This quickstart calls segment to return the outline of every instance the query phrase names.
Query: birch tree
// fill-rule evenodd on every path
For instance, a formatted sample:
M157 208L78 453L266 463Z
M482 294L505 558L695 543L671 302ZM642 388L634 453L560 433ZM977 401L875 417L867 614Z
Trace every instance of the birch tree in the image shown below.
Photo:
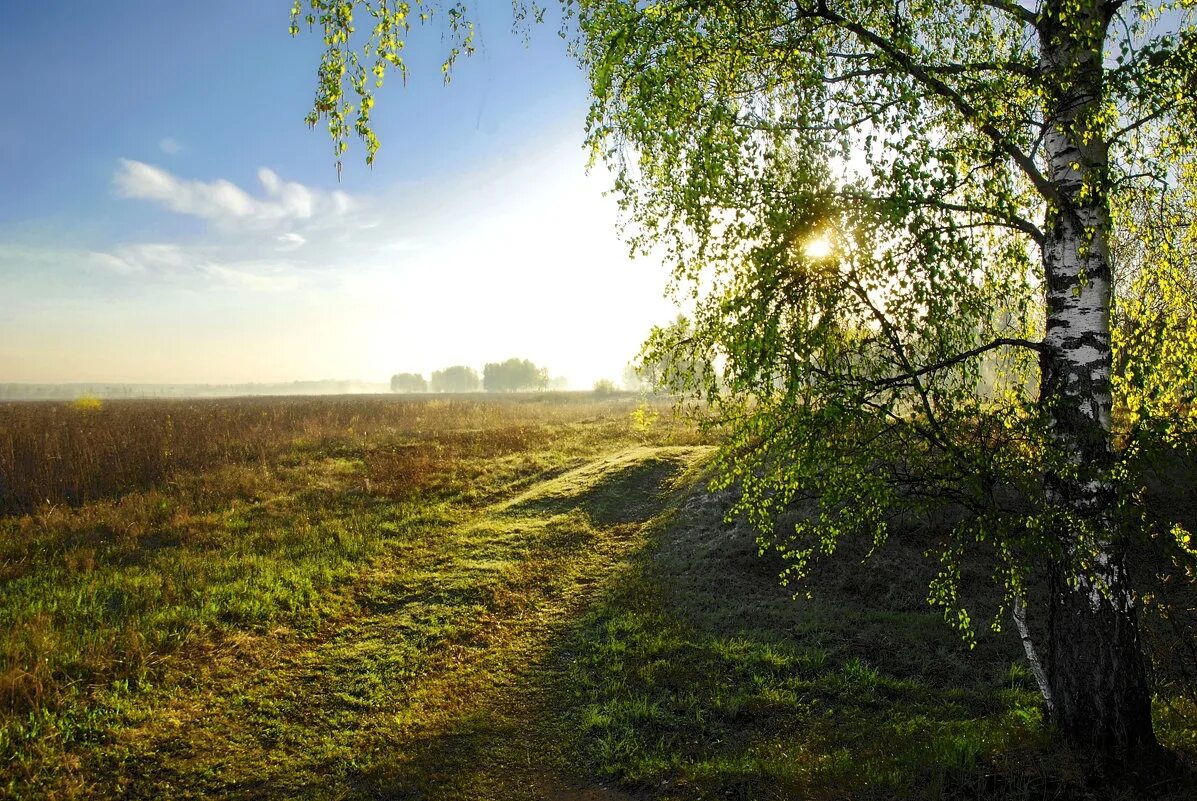
M1159 4L1118 0L581 0L561 3L577 30L572 47L590 77L593 101L585 141L614 170L632 249L664 252L695 303L692 321L653 332L646 359L696 365L685 388L716 413L728 436L718 461L720 485L742 488L738 509L762 530L761 543L789 559L783 581L796 582L844 537L863 536L882 546L895 516L960 521L929 529L927 545L943 565L929 596L969 638L976 626L959 592L963 558L974 549L989 554L1007 603L989 621L1046 619L1046 643L1025 642L1038 663L1050 718L1069 739L1121 760L1156 751L1133 586L1125 565L1129 542L1152 526L1139 502L1141 455L1193 433L1197 328L1184 281L1192 232L1194 169L1193 131L1197 130L1197 49L1191 0ZM311 122L327 121L339 156L352 133L362 136L371 159L379 145L370 130L372 88L391 66L403 69L401 49L413 18L426 19L430 5L308 0L294 17L322 31L327 47ZM444 70L473 45L468 5L438 6L451 42ZM1027 588L1043 565L1049 590L1046 608L1026 607ZM777 515L805 498L813 511L789 531L776 528ZM1166 524L1156 533L1192 557L1187 531ZM352 45L355 9L373 25L363 45ZM1131 288L1113 329L1117 285ZM539 10L517 1L517 20Z

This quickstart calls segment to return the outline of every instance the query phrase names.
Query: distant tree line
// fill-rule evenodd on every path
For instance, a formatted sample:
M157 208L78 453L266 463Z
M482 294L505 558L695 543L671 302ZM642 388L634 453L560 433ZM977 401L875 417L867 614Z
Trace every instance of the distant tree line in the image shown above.
M418 373L405 372L392 375L390 385L391 391L397 393L465 393L482 391L491 392L561 391L568 388L568 380L563 377L550 377L547 368L540 367L530 360L513 357L501 362L486 363L481 373L469 366L456 365L432 372L430 380ZM594 381L593 392L598 395L611 395L621 391L663 395L677 394L682 388L682 376L693 366L679 358L665 358L658 354L653 358L641 357L625 366L620 382L605 377ZM671 328L683 328L690 323L682 317Z
M479 391L480 381L477 371L470 367L462 365L455 365L432 373L431 382L431 391L436 392L458 393Z
M547 388L548 382L547 369L539 368L531 361L512 358L500 363L489 363L484 366L483 375L483 385L487 392L506 392L540 390Z
M391 391L398 393L463 393L474 392L484 389L488 392L536 391L548 389L565 389L565 379L559 378L550 379L546 368L539 367L527 359L512 358L502 362L486 363L481 376L474 368L463 365L456 365L432 372L430 380L426 380L422 374L406 372L393 375L391 379Z
M429 387L428 382L421 374L411 373L400 373L391 377L391 392L408 393L420 393L427 392Z

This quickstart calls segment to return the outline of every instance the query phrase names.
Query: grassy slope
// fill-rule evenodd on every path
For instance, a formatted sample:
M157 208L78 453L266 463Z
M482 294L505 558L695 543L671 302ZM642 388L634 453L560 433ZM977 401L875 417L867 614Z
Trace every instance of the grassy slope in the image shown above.
M836 557L818 566L804 587L810 599L796 599L775 580L783 564L773 556L760 557L751 533L722 521L726 501L692 494L650 540L574 635L570 683L589 764L600 776L655 799L1072 799L1197 798L1197 780L1157 774L1113 775L1058 746L1043 725L1038 696L1014 633L982 631L973 651L926 604L927 583L935 569L913 538L896 531L887 547L866 560L866 543L842 543ZM1155 703L1156 730L1163 744L1197 765L1197 708L1186 691L1173 687ZM978 574L969 597L983 605L997 601Z
M552 662L551 646L632 549L643 543L640 522L659 510L659 486L695 455L693 448L639 448L591 463L463 520L445 520L367 578L359 601L361 612L320 638L259 656L252 668L240 662L152 710L96 755L93 773L110 777L107 789L129 797L158 797L171 792L319 797L540 798L573 782L564 744L572 729L558 709L560 666ZM585 494L608 481L634 489L587 502ZM556 513L544 510L569 496L584 496L577 506ZM638 491L645 499L626 503Z
M1012 637L987 637L970 653L926 606L917 550L900 542L862 568L850 552L819 572L813 601L794 602L775 582L777 564L757 558L751 535L720 523L721 505L689 492L706 450L662 423L649 435L629 425L628 408L616 406L517 433L501 426L430 434L416 446L386 438L298 447L270 465L224 466L112 504L8 520L4 609L14 633L1 639L10 714L3 718L1 793L21 797L271 797L461 799L934 798L1090 798L1084 766L1054 749L1041 729L1034 694ZM1192 757L1192 703L1160 711L1161 734ZM1093 797L1135 797L1115 784ZM1183 799L1193 790L1165 784L1158 789ZM49 657L48 668L27 660L30 653Z
M406 614L429 611L414 622L385 618L376 623L412 628L410 655L377 667L391 684L405 683L469 626L487 586L468 564L479 546L464 534L491 505L568 468L637 443L694 439L685 429L662 419L649 430L632 424L636 400L512 399L497 401L368 401L346 408L316 400L294 411L290 446L276 440L259 461L212 464L200 472L173 472L168 483L73 508L48 504L33 514L0 519L0 795L70 797L115 791L125 761L135 775L139 737L153 742L153 725L187 721L187 708L204 718L214 700L239 693L222 681L278 670L290 655L371 620L371 609L395 608ZM245 411L235 407L204 411L234 420L227 430L215 427L213 436L236 437ZM94 446L82 437L80 446L101 454L113 432L98 426ZM405 597L414 587L437 596L410 609ZM311 749L323 736L325 721L303 735ZM404 649L392 633L378 636L389 652ZM359 418L374 414L374 424L346 426L343 417ZM152 405L143 423L151 428L160 422ZM113 414L124 427L132 412L117 409ZM172 764L188 761L177 751Z

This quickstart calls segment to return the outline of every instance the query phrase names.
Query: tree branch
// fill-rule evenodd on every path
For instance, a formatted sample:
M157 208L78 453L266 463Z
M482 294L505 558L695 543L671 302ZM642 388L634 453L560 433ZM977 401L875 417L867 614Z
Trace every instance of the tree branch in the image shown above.
M981 0L982 4L1003 12L1023 23L1033 26L1037 26L1038 22L1037 15L1032 11L1023 7L1012 0Z
M950 437L946 435L939 421L926 389L919 379L920 371L915 371L907 355L900 336L889 319L869 297L867 292L854 275L850 274L849 288L871 312L881 328L882 335L888 339L894 354L909 373L910 385L918 395L929 424L935 431L937 438L942 440L945 451L951 455L955 449Z
M943 210L984 215L997 220L1000 225L1014 229L1026 234L1038 244L1042 245L1046 239L1044 233L1038 226L1026 219L992 207L953 203L933 198L910 198L908 202ZM837 196L853 200L884 200L887 198L876 198L858 193L838 192Z
M1034 67L1015 61L1007 62L976 62L938 65L932 64L919 64L919 68L927 72L945 75L958 75L982 72L1011 72L1030 78L1036 78L1038 74ZM858 78L873 77L887 73L890 69L883 67L874 67L851 70L824 77L824 83L836 83Z
M1020 596L1013 600L1012 616L1018 629L1025 653L1043 698L1049 714L1054 710L1054 700L1044 667L1039 659L1025 619L1025 606L1024 599Z
M909 75L935 94L946 100L966 118L978 126L979 130L993 141L996 146L1016 163L1046 201L1058 208L1064 209L1070 206L1052 183L1038 168L1030 157L1014 144L990 122L985 121L980 111L961 94L943 81L932 75L910 55L888 40L862 25L829 9L826 0L817 0L814 15L821 18L850 32L886 55ZM993 0L1005 6L1011 5L1000 0Z
M903 374L876 381L869 382L876 388L885 388L895 386L913 381L920 377L955 365L994 349L1005 346L1024 347L1041 353L1044 348L1044 343L1015 338L998 338L986 344L935 363Z
M1134 121L1127 124L1113 132L1108 138L1111 143L1119 141L1127 134L1133 132L1146 125L1157 120L1173 110L1170 106L1162 105L1150 113Z
M1028 78L1038 78L1038 72L1033 66L1016 61L1008 61L1006 62L976 62L940 65L921 65L925 71L948 75L966 74L972 72L1013 72Z

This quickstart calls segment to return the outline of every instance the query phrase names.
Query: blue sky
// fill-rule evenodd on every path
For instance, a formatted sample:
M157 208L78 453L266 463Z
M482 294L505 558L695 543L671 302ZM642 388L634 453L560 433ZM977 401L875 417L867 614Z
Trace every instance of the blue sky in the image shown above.
M332 378L385 379L392 372L528 357L585 388L597 377L616 377L652 323L669 319L662 267L648 260L629 261L616 232L616 210L602 172L587 176L581 142L588 87L551 24L535 30L528 44L512 32L508 0L480 0L477 55L460 61L450 87L443 86L438 69L445 47L436 28L414 29L407 54L412 73L406 88L392 75L376 106L376 126L383 145L372 170L354 146L338 182L327 132L305 127L321 45L318 35L287 36L289 0L215 0L194 4L126 0L111 4L1 2L0 63L10 107L0 118L0 381L228 382Z

